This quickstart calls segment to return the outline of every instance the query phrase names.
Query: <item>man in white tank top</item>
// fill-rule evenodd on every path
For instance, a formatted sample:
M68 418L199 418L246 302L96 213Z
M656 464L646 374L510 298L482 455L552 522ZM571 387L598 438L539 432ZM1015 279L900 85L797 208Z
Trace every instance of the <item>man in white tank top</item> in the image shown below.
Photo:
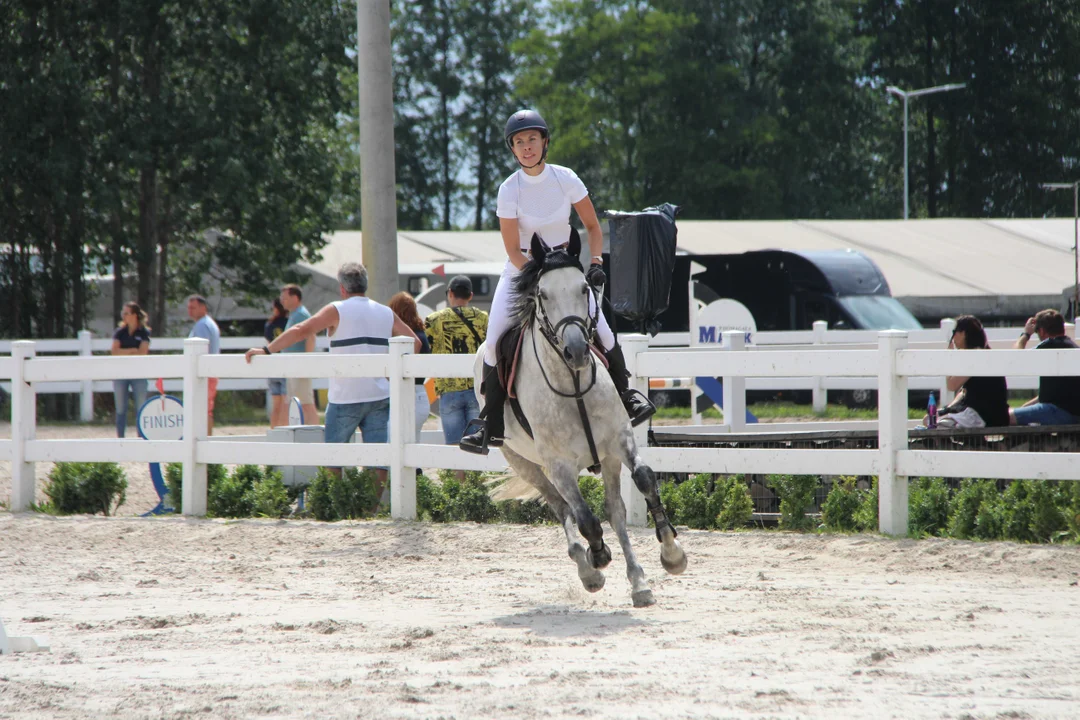
M310 318L290 328L262 348L250 348L244 356L249 364L255 355L277 352L328 329L331 340L330 354L343 356L388 353L390 336L412 337L415 351L419 354L422 344L413 331L389 308L365 296L368 286L368 274L361 263L344 263L338 271L339 288L342 300L328 304ZM324 441L328 443L348 443L359 428L364 443L386 443L388 439L389 401L389 381L385 378L332 378L329 383L328 404L325 418ZM386 468L377 468L376 497L381 496L386 479ZM340 468L329 468L333 472L340 473Z

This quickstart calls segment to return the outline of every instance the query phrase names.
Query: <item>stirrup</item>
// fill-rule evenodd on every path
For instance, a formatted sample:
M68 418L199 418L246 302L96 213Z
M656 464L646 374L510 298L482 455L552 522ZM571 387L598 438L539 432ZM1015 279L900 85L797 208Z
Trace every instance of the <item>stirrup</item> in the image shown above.
M623 392L620 397L629 416L630 416L631 424L635 427L646 421L655 414L656 408L642 392L632 388Z
M502 438L490 437L487 420L479 418L473 418L467 425L459 444L461 450L474 454L487 455L490 447L500 447L504 444ZM473 427L477 428L472 432L467 432Z

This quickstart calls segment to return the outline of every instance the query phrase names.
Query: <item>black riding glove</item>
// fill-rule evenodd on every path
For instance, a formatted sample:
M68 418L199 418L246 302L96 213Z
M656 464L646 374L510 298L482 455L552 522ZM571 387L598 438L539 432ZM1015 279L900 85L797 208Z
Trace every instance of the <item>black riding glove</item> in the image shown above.
M606 284L607 280L606 275L600 265L592 264L586 273L586 278L591 287L597 290Z

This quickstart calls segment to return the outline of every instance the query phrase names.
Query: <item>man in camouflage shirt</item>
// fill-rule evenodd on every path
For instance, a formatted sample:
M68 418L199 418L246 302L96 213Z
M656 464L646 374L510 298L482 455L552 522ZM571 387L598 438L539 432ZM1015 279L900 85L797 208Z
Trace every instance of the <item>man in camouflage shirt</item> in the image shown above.
M425 323L432 354L475 354L487 335L488 314L468 305L474 295L471 280L466 276L458 275L450 280L447 292L447 307L428 316ZM435 389L440 398L440 412L446 444L457 445L468 422L479 416L479 405L473 387L475 382L470 378L436 378Z

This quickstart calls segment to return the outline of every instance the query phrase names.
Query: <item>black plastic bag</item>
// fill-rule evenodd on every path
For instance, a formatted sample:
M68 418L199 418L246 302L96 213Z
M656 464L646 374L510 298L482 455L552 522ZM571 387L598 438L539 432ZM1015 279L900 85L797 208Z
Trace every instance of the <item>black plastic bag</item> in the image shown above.
M610 251L610 300L615 313L631 322L641 331L655 336L661 327L657 318L668 306L676 252L677 227L675 223L678 207L669 203L637 212L608 211Z

